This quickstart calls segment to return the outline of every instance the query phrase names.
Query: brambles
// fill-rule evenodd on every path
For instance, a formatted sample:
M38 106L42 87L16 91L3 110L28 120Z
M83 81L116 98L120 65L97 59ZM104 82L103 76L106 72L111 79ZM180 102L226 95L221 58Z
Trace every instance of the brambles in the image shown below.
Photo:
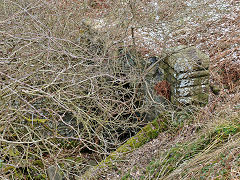
M144 92L142 78L147 66L148 54L160 57L166 48L173 47L182 43L197 46L212 56L222 50L227 50L232 47L230 41L223 45L215 44L220 36L219 32L229 32L220 30L212 31L216 27L220 27L222 21L208 22L203 21L212 13L204 13L208 10L207 4L201 7L197 4L192 8L186 1L152 1L148 0L138 1L111 1L96 0L90 5L90 1L64 0L55 1L49 0L36 1L38 0L15 1L5 0L0 6L0 136L0 160L1 176L6 179L25 179L35 177L42 179L47 178L46 168L53 166L58 167L63 175L69 179L73 179L82 174L92 164L88 162L100 161L125 141L138 132L140 128L154 118L147 119L146 114L156 115L152 112L153 106L158 110L160 105L150 98L147 103ZM226 62L221 68L224 74L220 82L227 85L230 90L237 89L239 81L238 66ZM156 92L160 95L169 98L168 84L154 84ZM237 27L236 23L239 18L234 16L232 20L228 18L222 19L229 23L231 28ZM236 34L230 33L234 42L238 42L238 34L236 29ZM92 26L86 23L88 19L95 20ZM117 54L119 49L122 49L121 56ZM195 9L198 13L191 13Z
M17 177L26 178L33 176L46 177L46 169L51 166L58 166L65 177L74 178L86 170L85 164L95 159L100 160L112 150L121 145L124 141L138 132L141 126L145 125L144 114L147 110L143 108L142 93L138 88L140 83L139 78L139 72L136 67L130 67L119 57L114 55L113 49L120 49L120 44L114 44L115 39L109 36L108 32L102 33L97 32L90 26L83 22L89 10L82 7L83 3L61 1L57 2L49 1L34 1L18 2L6 1L0 8L2 19L0 37L1 42L0 87L0 112L1 140L0 145L1 163L1 170L4 176L13 178ZM69 162L69 154L75 157L86 156L76 163ZM19 145L18 154L14 154L9 149L15 148L15 144ZM122 53L122 57L127 57L127 51ZM16 159L21 159L19 163Z

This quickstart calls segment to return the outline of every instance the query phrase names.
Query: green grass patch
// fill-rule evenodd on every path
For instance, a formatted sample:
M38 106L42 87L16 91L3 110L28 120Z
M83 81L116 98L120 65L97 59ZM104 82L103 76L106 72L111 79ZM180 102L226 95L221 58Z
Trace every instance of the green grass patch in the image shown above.
M202 152L209 151L221 145L228 140L229 136L232 136L240 132L240 126L238 123L237 125L233 124L226 125L221 125L215 128L213 131L208 134L203 135L196 139L192 142L187 142L183 144L176 144L166 152L161 154L158 159L153 160L147 167L146 170L147 174L152 176L155 180L160 177L165 177L175 170L178 167L185 162L199 155L200 157ZM213 164L210 164L201 169L202 178L207 177L212 169ZM219 174L223 175L227 174L227 170L223 168ZM218 160L223 163L225 161ZM223 167L227 164L222 164Z

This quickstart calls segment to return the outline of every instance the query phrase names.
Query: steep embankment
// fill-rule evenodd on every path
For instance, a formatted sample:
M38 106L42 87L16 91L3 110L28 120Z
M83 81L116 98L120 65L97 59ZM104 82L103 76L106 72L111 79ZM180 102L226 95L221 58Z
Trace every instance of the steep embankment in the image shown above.
M240 175L240 121L240 113L239 98L239 94L236 94L232 105L228 104L223 105L217 108L214 112L210 112L210 106L195 113L184 112L174 113L166 113L157 119L164 119L169 121L165 125L165 129L161 129L157 138L152 140L144 145L140 147L133 148L128 151L120 151L125 147L129 146L129 142L133 146L133 141L129 141L113 153L96 167L87 173L81 178L86 179L92 178L109 179L203 179L210 178L231 179L238 179ZM156 132L160 128L154 128ZM114 155L119 154L118 159Z

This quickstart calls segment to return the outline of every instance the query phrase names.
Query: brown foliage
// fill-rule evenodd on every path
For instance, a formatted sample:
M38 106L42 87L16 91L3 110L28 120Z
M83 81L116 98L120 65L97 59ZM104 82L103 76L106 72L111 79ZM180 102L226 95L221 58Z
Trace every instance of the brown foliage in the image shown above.
M91 0L90 2L90 6L95 9L100 9L109 8L109 6L106 1L107 0Z
M162 96L169 100L170 100L170 84L165 80L163 81L161 81L155 85L154 89L158 95Z
M231 61L223 61L219 63L220 74L221 78L221 83L225 86L231 91L233 91L234 88L239 85L240 79L240 65L239 63L235 63Z

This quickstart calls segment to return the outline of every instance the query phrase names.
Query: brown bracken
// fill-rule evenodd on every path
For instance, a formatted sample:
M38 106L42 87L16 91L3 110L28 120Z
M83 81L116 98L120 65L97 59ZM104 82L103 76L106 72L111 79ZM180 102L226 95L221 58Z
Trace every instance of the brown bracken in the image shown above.
M155 85L154 89L158 95L162 96L169 100L170 100L170 84L165 80L163 81L161 81Z

